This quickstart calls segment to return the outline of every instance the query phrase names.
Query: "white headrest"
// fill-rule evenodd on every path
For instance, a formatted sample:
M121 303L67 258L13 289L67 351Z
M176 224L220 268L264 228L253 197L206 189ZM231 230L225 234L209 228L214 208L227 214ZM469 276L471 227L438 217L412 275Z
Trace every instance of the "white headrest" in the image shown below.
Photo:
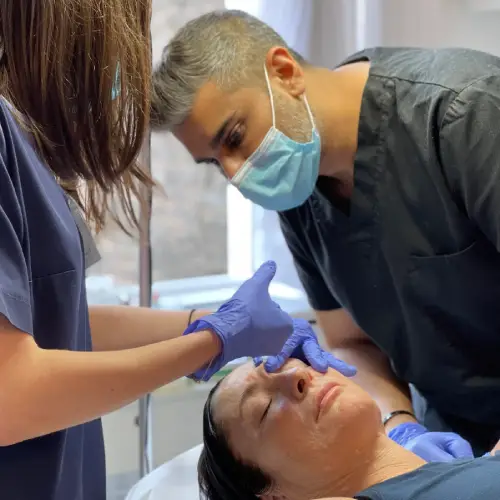
M193 500L199 500L200 496L197 479L197 464L203 445L199 445L183 453L156 469L137 483L130 491L125 500L168 500L172 499Z

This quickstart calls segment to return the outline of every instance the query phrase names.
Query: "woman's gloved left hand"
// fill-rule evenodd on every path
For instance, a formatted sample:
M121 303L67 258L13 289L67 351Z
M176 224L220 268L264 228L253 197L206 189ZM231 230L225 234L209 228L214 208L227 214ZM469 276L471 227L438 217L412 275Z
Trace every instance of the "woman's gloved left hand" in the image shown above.
M430 432L423 426L417 423L403 423L391 430L388 435L392 440L429 462L449 462L456 459L465 458L474 458L473 451L469 443L457 434L450 432Z
M222 352L209 364L190 376L196 380L206 381L226 364L235 359L243 357L252 357L278 354L293 331L292 318L279 307L270 297L268 288L276 272L276 264L270 261L263 264L252 277L244 283L228 302L224 304L214 313L203 317L189 325L184 334L185 335L204 330L212 330L219 338L222 345Z
M280 353L276 356L269 357L264 363L265 370L270 373L275 372L283 366L287 359L292 358L299 359L317 371L325 373L330 368L336 370L345 376L350 377L356 375L356 368L337 358L322 348L319 343L316 335L309 322L304 319L294 319L293 324L293 333L287 341ZM260 365L264 360L260 357L254 359L256 366Z

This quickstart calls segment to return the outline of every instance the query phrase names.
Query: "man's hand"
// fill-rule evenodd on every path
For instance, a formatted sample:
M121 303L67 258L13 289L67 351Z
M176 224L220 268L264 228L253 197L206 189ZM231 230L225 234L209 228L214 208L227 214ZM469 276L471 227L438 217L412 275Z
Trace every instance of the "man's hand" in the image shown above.
M338 371L345 376L350 377L356 375L356 368L335 357L334 355L322 349L314 332L309 322L304 319L295 319L293 322L293 333L286 342L281 352L276 356L269 357L264 364L266 371L271 373L275 372L281 368L289 358L299 359L317 371L325 373L330 368ZM262 363L262 358L256 358L254 361L257 366Z
M450 432L430 432L423 426L416 423L404 423L391 430L388 435L395 442L429 462L449 462L455 459L462 458L474 458L472 449L469 443L458 435Z

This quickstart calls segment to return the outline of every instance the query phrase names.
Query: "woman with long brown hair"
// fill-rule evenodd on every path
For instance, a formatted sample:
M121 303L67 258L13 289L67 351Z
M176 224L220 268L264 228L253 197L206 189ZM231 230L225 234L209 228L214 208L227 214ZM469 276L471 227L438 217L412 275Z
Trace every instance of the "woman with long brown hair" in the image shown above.
M0 482L1 498L24 500L103 500L105 496L104 450L100 417L183 375L205 380L225 363L238 357L277 354L291 333L284 359L304 344L311 345L311 332L293 332L292 319L271 300L267 289L276 269L273 263L266 263L234 296L214 314L157 311L130 307L86 306L84 232L79 230L69 206L74 202L97 231L104 225L115 200L129 223L135 224L133 199L140 184L150 182L136 161L148 126L150 101L150 34L151 0L0 0ZM314 353L309 346L308 355L315 362Z

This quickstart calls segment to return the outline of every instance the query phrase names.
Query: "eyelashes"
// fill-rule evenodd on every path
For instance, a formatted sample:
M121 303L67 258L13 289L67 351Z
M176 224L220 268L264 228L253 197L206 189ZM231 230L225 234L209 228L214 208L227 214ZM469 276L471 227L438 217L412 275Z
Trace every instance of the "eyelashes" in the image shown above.
M262 423L268 414L272 403L272 399L271 399L264 412L261 418L260 423Z
M227 136L225 140L225 146L230 150L236 149L240 147L243 141L244 133L244 128L242 124L237 124L231 131Z

